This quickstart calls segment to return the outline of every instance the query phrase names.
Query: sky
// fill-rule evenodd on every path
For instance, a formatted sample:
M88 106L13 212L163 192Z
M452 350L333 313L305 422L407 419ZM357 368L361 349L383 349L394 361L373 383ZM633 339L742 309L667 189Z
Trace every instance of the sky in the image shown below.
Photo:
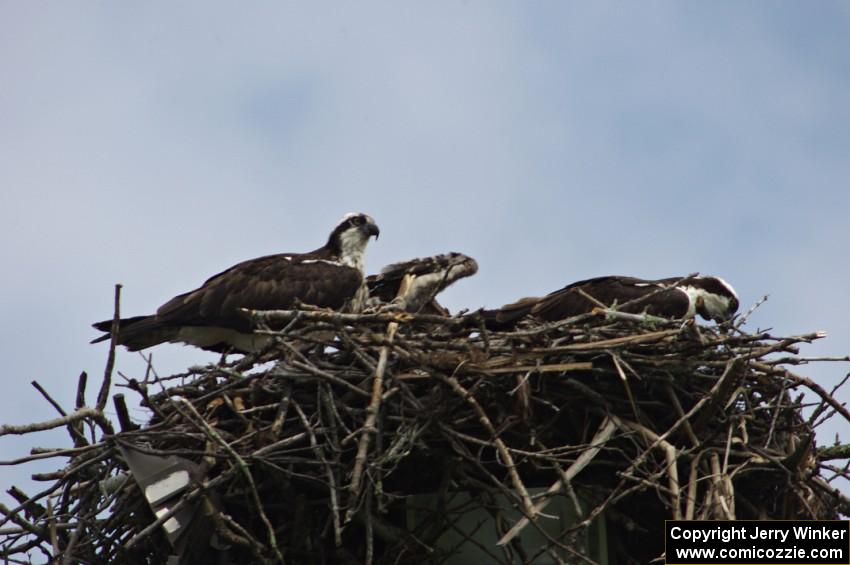
M449 290L442 302L454 310L499 305L592 276L618 274L653 278L699 273L721 275L737 289L744 310L768 293L746 328L791 335L825 329L830 337L802 350L813 357L850 355L850 260L850 2L532 2L462 1L448 2L27 2L0 0L0 348L4 369L0 423L22 424L57 416L29 382L37 379L60 404L71 410L79 371L90 372L88 401L93 404L108 352L105 344L91 345L93 322L112 317L113 284L123 283L122 314L145 314L235 262L269 253L307 251L320 246L343 213L360 210L374 216L382 232L367 252L367 271L413 257L458 250L478 259L480 272ZM153 349L153 366L165 375L217 357L176 344ZM68 446L67 433L58 431L33 438L0 437L0 460L25 455L31 446ZM850 369L846 364L817 364L798 369L829 389ZM55 463L20 470L0 466L0 487L16 484L34 492L28 473L55 469ZM145 370L140 355L119 350L115 369L132 378ZM830 444L837 432L850 442L850 427L836 418L817 440Z

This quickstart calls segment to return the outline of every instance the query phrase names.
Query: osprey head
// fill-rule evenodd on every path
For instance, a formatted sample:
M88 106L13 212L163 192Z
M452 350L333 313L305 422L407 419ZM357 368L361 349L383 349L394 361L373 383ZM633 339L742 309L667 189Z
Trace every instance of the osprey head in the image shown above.
M374 221L369 215L361 213L349 213L342 218L330 235L327 245L343 264L356 268L363 272L363 256L370 237L374 236L377 240L380 230Z
M700 276L683 282L682 287L692 299L696 312L705 319L721 322L731 319L738 310L739 302L737 295L732 287L720 277L708 276Z
M458 252L451 252L445 255L452 280L473 275L478 272L478 264L473 258Z

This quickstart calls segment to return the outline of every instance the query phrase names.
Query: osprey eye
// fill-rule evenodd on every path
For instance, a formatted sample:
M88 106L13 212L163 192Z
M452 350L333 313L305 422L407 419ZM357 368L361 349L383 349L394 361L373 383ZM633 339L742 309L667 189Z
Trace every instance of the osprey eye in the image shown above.
M362 216L357 216L353 218L353 224L357 226L362 225L364 220Z

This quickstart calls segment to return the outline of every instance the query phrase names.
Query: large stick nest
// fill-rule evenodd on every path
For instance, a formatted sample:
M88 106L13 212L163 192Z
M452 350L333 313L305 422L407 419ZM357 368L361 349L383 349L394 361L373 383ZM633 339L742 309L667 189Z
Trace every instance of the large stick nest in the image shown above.
M48 489L32 497L15 490L20 507L5 508L0 553L12 562L28 562L40 553L65 562L143 564L176 563L442 563L452 551L475 545L492 563L594 562L599 556L588 550L588 530L605 522L609 552L620 563L647 562L663 553L663 519L831 519L848 513L847 500L829 481L845 472L828 461L847 454L816 448L815 428L831 416L850 420L850 414L817 384L787 369L807 361L798 355L797 345L821 337L817 334L786 337L747 333L733 326L707 327L603 310L554 324L528 323L509 333L486 332L473 316L450 318L389 313L355 315L304 311L253 314L262 330L280 337L269 351L160 378L153 371L126 384L150 412L150 421L139 428L125 416L122 396L117 403L121 431L114 434L102 408L86 408L79 398L77 411L44 425L1 428L1 433L20 433L67 425L75 447L38 453L26 458L67 457ZM149 490L155 480L143 477L131 462L148 454L168 469L184 469L191 479L158 502ZM459 518L478 508L487 518L468 530ZM552 517L558 503L569 508L573 518L559 522Z

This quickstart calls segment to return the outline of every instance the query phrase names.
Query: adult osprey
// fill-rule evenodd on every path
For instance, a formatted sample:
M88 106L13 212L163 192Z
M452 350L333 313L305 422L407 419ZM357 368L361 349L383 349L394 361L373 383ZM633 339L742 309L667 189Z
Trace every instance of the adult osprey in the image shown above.
M396 297L403 277L408 274L416 275L404 299L398 304L403 310L413 313L427 313L448 315L448 311L436 301L435 296L459 279L474 275L478 269L477 262L472 258L460 253L452 252L447 254L443 254L391 264L383 268L379 274L367 277L370 300L374 299L381 303L392 303Z
M712 276L674 277L656 280L650 280L621 276L605 276L575 282L545 296L525 298L497 309L481 311L486 325L489 329L502 330L511 328L521 319L529 315L545 321L556 321L592 311L594 307L628 304L620 310L632 313L645 313L670 318L690 318L698 314L704 318L720 322L732 318L739 306L738 298L733 288L721 278Z
M379 228L370 216L360 213L346 215L332 231L325 245L311 252L299 254L287 253L270 255L242 262L212 277L196 290L177 296L160 307L155 314L121 319L117 342L133 352L165 342L181 342L210 350L250 352L259 350L269 341L267 337L253 334L250 321L239 312L239 308L260 309L288 309L297 302L336 310L359 311L363 306L368 293L364 283L364 254L370 237L379 235ZM106 320L92 325L100 331L110 332L112 321ZM105 341L111 337L108 333L91 342Z

